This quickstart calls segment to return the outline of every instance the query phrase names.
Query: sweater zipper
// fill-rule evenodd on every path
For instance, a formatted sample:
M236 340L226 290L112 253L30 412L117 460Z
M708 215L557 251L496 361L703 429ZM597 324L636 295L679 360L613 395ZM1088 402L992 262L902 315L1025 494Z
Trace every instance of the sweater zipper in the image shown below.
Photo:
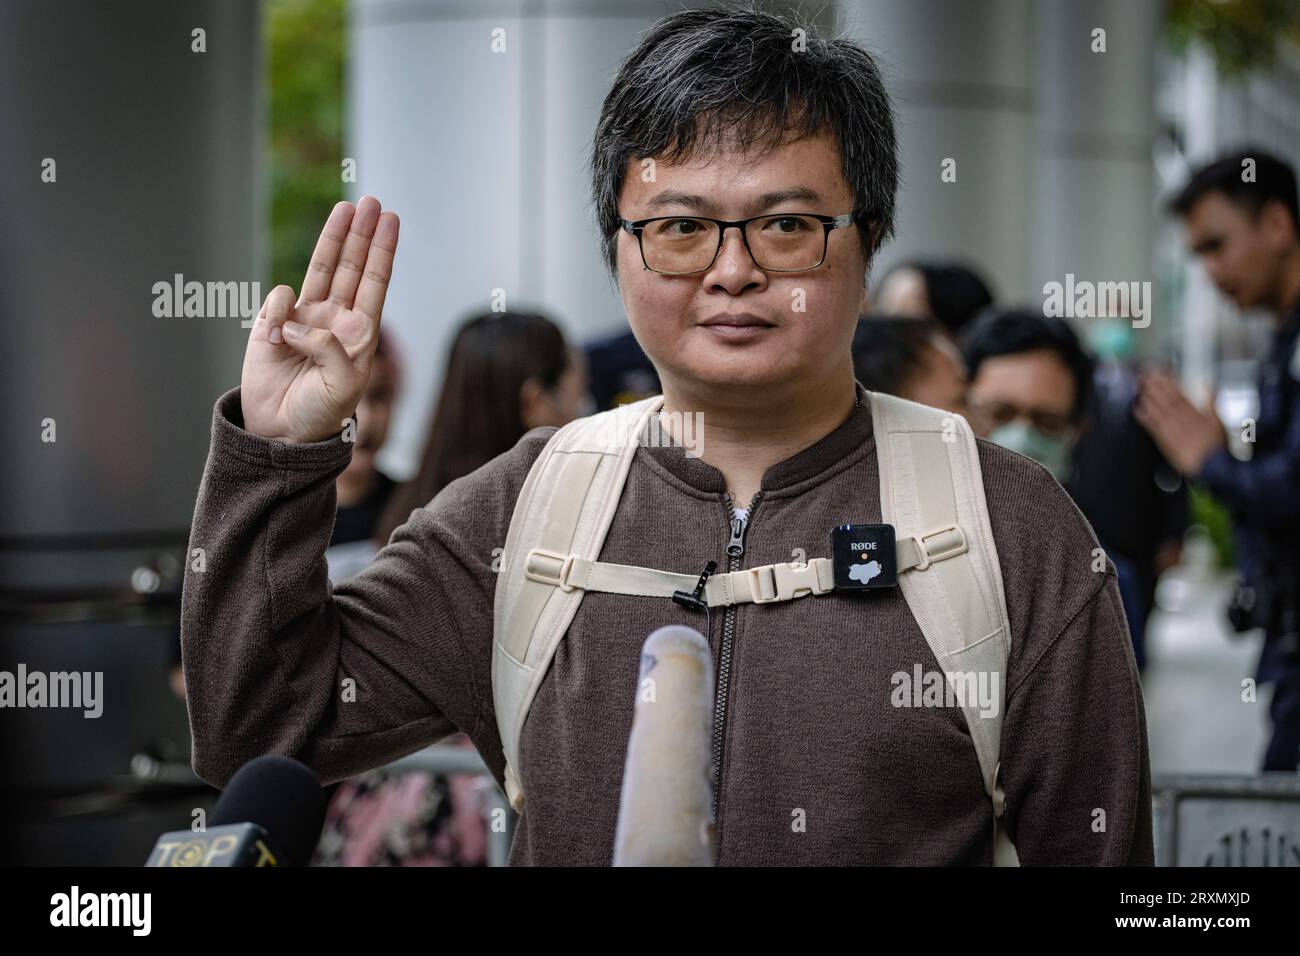
M723 744L727 709L736 604L730 604L724 613L722 638L720 643L713 727L713 765L715 786L713 800L715 828L717 824L717 812L722 784L721 772ZM726 495L730 529L730 537L726 549L728 557L728 571L733 573L739 570L744 550L744 538L762 491L755 493L745 516L737 516L730 493Z

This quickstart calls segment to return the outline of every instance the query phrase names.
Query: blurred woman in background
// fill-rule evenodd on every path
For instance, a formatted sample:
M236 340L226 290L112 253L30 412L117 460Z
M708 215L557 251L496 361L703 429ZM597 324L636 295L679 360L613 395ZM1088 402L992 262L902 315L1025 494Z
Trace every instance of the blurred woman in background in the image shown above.
M428 503L446 484L469 473L513 447L529 429L541 426L559 426L589 412L585 364L579 352L569 349L559 328L542 315L522 312L486 313L470 318L456 336L417 476L398 489L376 528L375 541L381 547L414 510Z
M393 490L373 532L371 554L388 542L392 532L450 482L467 475L514 446L528 430L542 426L560 426L590 411L585 364L581 352L569 348L559 327L543 316L532 312L481 313L466 321L455 338L416 477ZM455 774L446 777L420 772L393 772L380 769L340 783L332 794L313 866L435 865L474 866L486 863L487 829L483 811L484 791L494 786L489 775ZM464 733L441 740L440 746L472 747Z
M884 276L874 297L872 311L888 315L933 319L955 340L959 339L975 316L994 302L994 297L987 282L971 267L958 262L927 260L909 260L896 265Z
M852 344L855 377L865 388L945 410L965 414L967 382L964 358L941 326L935 320L867 314L860 319Z
M336 480L336 514L334 526L325 556L330 580L337 582L362 570L378 551L373 539L380 519L398 486L396 482L377 466L377 455L387 441L392 414L401 390L402 365L392 333L381 325L377 347L368 382L356 409L353 451L349 464Z

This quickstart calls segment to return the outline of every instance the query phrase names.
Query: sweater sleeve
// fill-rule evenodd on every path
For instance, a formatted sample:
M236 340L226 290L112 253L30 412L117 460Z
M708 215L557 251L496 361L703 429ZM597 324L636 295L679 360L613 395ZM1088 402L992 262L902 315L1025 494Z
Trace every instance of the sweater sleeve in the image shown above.
M1101 586L1009 688L1002 748L1002 781L1006 795L1010 831L1022 865L1153 865L1151 789L1147 733L1143 701L1114 569L1101 574Z
M1113 563L1107 558L1087 520L1062 487L1038 463L986 442L979 442L986 492L1002 572L1012 633L1000 751L1000 779L1006 799L1005 823L1023 865L1152 865L1154 857L1148 738L1140 683Z
M1295 528L1300 521L1300 510L1295 507L1295 488L1300 482L1300 415L1289 421L1280 447L1246 461L1239 461L1225 449L1220 449L1208 458L1197 477L1218 498L1230 507L1238 521L1261 528Z
M503 545L515 498L550 429L534 430L507 453L443 489L427 506L415 510L363 572L331 586L324 555L333 527L336 503L334 480L350 461L351 445L339 439L292 445L244 431L237 388L220 397L214 409L211 447L198 493L182 599L182 650L196 774L221 787L242 764L262 754L282 754L303 761L326 784L384 764L462 729L479 743L490 679L494 550ZM499 760L489 749L482 754L491 766Z

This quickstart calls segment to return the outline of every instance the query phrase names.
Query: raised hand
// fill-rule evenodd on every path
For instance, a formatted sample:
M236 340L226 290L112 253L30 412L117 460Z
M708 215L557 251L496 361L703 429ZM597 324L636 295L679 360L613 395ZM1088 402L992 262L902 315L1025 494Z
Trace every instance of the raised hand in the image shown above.
M241 400L245 430L255 434L294 443L319 441L341 434L346 419L353 415L368 379L378 339L379 326L398 240L399 221L395 212L383 212L376 198L364 195L355 207L349 202L338 202L328 217L311 258L299 299L289 285L276 286L268 295L251 330L241 376Z
M1138 398L1134 405L1134 417L1152 436L1167 460L1185 476L1196 477L1214 452L1226 445L1224 428L1214 408L1212 396L1207 396L1205 406L1199 409L1186 397L1171 376L1164 372L1148 371L1141 378Z

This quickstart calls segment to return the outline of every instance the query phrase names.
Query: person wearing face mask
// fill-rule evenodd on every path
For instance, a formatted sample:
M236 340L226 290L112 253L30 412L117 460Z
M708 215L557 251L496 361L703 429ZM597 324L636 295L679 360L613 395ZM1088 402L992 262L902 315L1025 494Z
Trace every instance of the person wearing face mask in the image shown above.
M965 338L964 349L971 380L969 397L971 425L980 436L1040 462L1063 486L1069 482L1074 472L1074 448L1083 431L1092 392L1093 363L1067 322L1025 310L987 311L975 321Z
M972 382L968 398L971 425L978 435L1040 463L1065 489L1091 522L1092 517L1082 505L1078 493L1078 448L1087 433L1093 405L1095 364L1066 321L1027 310L987 311L975 320L965 338L964 348ZM1129 630L1138 664L1145 663L1139 638L1147 609L1136 564L1111 544L1100 528L1093 527L1107 556L1115 566Z

